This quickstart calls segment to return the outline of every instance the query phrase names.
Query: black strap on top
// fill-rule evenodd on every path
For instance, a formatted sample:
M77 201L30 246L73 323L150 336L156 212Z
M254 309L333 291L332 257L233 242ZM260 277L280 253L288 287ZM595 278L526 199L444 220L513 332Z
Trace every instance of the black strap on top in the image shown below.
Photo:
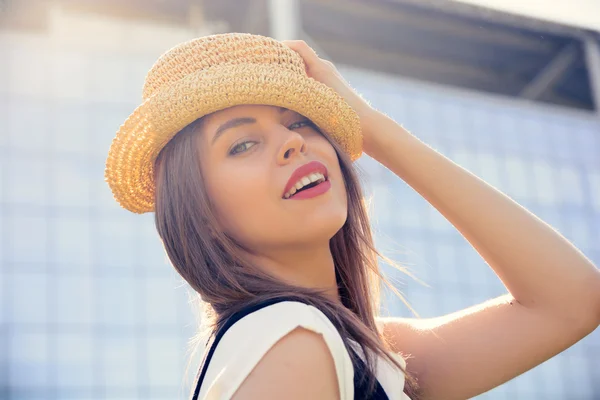
M375 379L375 389L369 394L366 377L372 373L367 370L365 363L358 356L353 363L354 371L354 399L379 400L389 400L388 396L377 379Z
M210 347L204 358L196 380L197 381L192 400L198 400L200 389L206 374L210 362L213 356L218 344L228 329L245 316L268 306L285 301L294 301L304 303L301 299L290 297L278 297L248 306L237 312L232 315L215 334L212 342L209 341ZM355 399L376 400L390 400L378 380L375 381L376 384L375 389L370 396L367 395L366 374L370 374L366 367L365 363L358 357L354 357L354 393Z

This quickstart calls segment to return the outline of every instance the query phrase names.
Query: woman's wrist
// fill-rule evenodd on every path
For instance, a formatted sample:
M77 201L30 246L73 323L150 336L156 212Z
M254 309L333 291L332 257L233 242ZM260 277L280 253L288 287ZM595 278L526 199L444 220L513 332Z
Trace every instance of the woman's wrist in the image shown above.
M401 125L383 113L371 108L372 111L364 112L361 118L361 123L363 134L363 149L366 154L373 158L378 159L381 152L386 150L395 137L405 135L411 135Z

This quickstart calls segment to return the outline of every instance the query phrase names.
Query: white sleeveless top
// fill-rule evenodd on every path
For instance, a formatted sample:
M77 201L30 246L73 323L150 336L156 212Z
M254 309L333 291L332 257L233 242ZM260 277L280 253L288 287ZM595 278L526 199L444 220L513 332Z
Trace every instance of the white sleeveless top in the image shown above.
M340 395L340 400L354 400L354 371L350 357L337 330L328 318L317 308L303 303L291 301L283 301L252 312L235 323L222 337L208 366L198 399L207 400L221 400L230 399L253 369L272 346L296 328L301 327L322 335L331 353L336 369ZM411 400L403 391L405 380L404 374L387 360L378 357L376 377L390 399ZM405 366L405 360L397 355L400 365Z

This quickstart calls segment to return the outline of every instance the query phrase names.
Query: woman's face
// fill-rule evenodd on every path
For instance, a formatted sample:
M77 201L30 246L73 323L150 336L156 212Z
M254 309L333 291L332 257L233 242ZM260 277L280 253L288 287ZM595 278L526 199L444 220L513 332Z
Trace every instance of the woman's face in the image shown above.
M246 105L232 107L212 114L204 118L202 125L200 160L205 186L218 218L227 233L251 250L257 252L326 243L345 223L347 215L347 200L344 182L335 150L325 137L321 135L308 119L295 112L277 107L258 105Z

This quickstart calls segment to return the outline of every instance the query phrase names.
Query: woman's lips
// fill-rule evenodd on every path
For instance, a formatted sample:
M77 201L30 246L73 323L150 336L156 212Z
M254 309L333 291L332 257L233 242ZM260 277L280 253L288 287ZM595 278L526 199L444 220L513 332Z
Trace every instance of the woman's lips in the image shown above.
M288 198L294 198L299 195L303 192L307 192L320 186L324 183L328 182L328 173L327 169L324 164L318 161L312 161L301 166L294 171L290 177L283 191L282 198L286 198L286 194L290 195L289 194L290 190L303 178L315 173L322 174L325 179L325 182L322 182L311 188L302 190L301 190ZM328 189L331 185L326 186ZM320 190L324 190L321 187Z
M331 184L329 180L327 180L320 183L313 187L299 191L289 198L288 200L299 200L312 198L323 194L327 192L331 188Z

